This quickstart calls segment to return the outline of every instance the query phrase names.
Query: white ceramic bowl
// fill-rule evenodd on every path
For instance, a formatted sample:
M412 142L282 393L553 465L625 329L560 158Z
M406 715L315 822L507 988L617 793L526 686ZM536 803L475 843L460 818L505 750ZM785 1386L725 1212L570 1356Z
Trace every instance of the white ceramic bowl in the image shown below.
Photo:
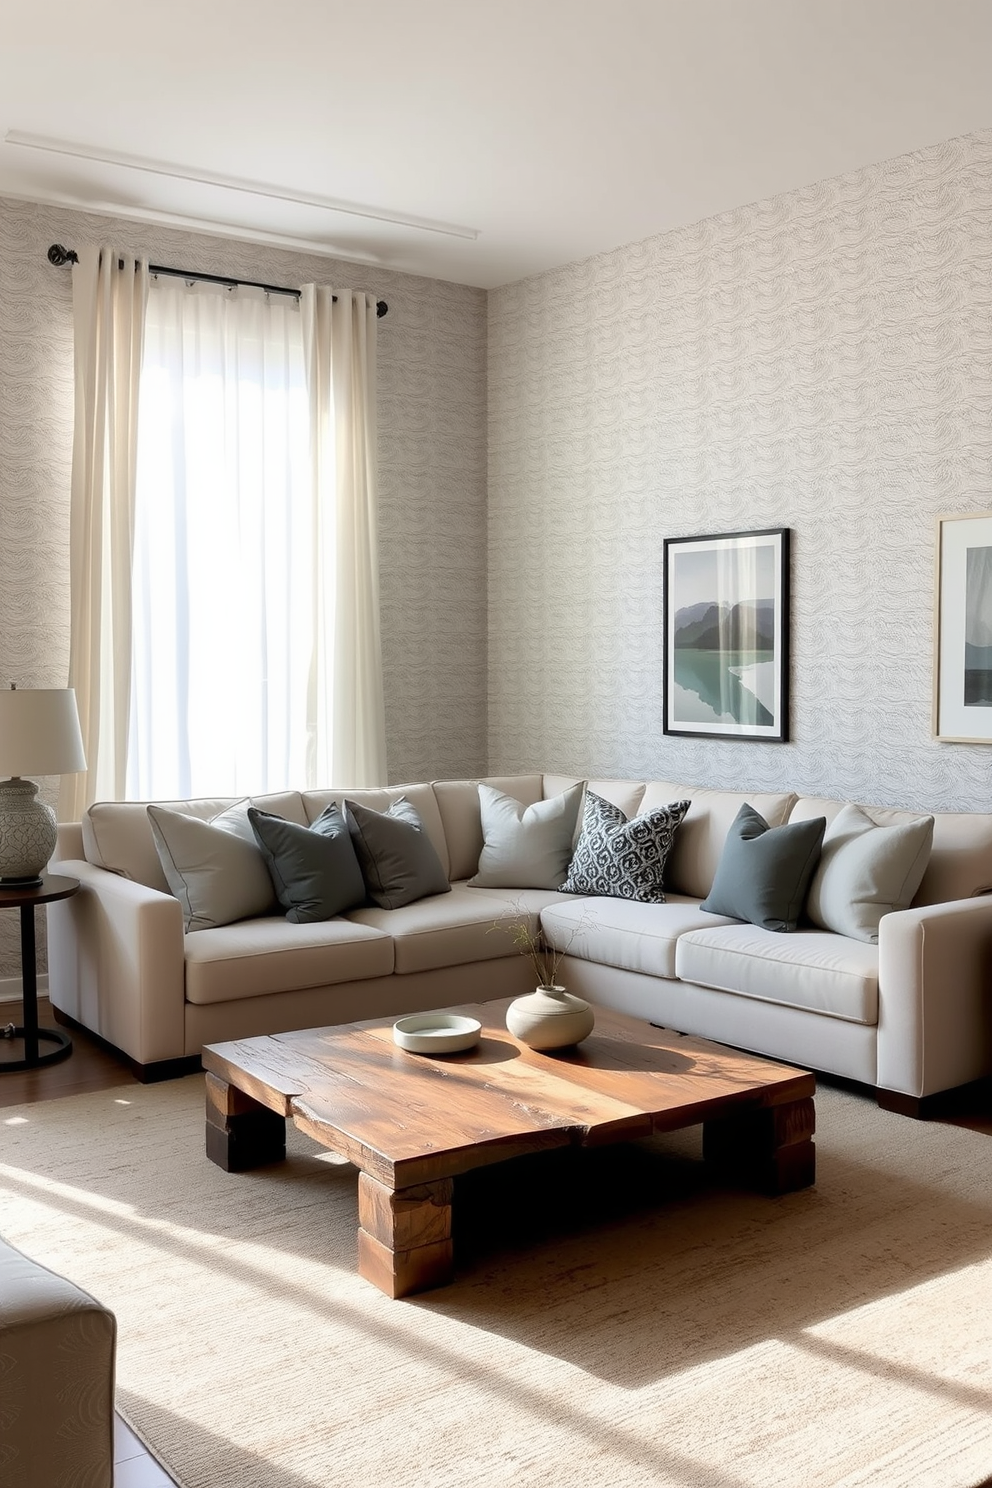
M438 1012L431 1012L405 1016L393 1024L393 1037L396 1044L408 1051L429 1054L451 1053L467 1049L478 1043L482 1026L478 1020L461 1015Z

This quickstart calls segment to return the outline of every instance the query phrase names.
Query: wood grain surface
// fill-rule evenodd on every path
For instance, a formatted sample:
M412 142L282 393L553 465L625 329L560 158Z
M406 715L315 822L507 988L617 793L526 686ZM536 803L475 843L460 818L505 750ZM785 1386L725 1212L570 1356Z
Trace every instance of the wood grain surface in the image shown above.
M571 1145L599 1145L702 1124L707 1159L731 1167L768 1192L782 1192L814 1182L813 1074L665 1029L598 1007L594 1032L578 1046L552 1053L533 1051L506 1031L504 1001L455 1008L482 1023L479 1045L457 1054L425 1056L402 1050L393 1042L391 1021L380 1020L236 1041L205 1047L208 1157L233 1172L279 1159L285 1119L359 1167L359 1270L390 1297L441 1285L452 1277L451 1179L460 1173L525 1154Z

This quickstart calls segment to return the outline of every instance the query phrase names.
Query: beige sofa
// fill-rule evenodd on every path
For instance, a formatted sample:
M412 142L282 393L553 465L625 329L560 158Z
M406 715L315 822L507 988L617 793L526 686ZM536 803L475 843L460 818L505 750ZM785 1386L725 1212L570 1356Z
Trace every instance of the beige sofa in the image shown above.
M514 950L507 925L494 928L512 906L522 908L566 952L561 977L577 994L659 1023L877 1087L881 1103L920 1114L926 1098L992 1073L992 814L937 813L930 863L911 908L883 916L877 946L804 925L793 934L775 933L702 911L729 827L747 800L773 827L823 814L829 822L844 803L780 793L724 791L669 782L589 781L589 788L632 815L678 799L692 800L666 868L667 904L655 905L610 898L579 898L550 890L470 888L483 844L477 781L416 783L375 791L314 791L256 798L261 808L306 826L345 795L380 811L402 795L415 806L448 874L453 890L397 909L360 908L318 924L292 924L278 914L185 934L179 902L169 894L142 802L98 803L81 824L62 826L54 871L79 877L82 892L49 908L49 993L55 1008L125 1052L143 1078L159 1078L191 1066L204 1043L518 994L534 984L530 962ZM490 778L488 783L527 804L559 794L574 777L529 774ZM167 804L207 821L232 803L226 799ZM910 814L875 810L878 824L895 824Z
M88 1488L110 1488L114 1480L114 1433L116 1321L112 1312L79 1287L28 1257L0 1237L0 1482L7 1488L54 1488L58 1485L84 1485Z

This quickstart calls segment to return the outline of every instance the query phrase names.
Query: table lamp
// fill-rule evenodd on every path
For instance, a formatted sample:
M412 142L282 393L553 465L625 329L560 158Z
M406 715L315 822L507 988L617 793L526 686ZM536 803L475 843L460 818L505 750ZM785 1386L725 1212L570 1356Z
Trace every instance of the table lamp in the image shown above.
M21 777L28 772L35 776L75 773L86 768L74 689L19 689L13 684L9 690L0 690L0 775L13 777L0 780L0 887L28 887L38 884L57 843L56 814L38 798L36 782Z

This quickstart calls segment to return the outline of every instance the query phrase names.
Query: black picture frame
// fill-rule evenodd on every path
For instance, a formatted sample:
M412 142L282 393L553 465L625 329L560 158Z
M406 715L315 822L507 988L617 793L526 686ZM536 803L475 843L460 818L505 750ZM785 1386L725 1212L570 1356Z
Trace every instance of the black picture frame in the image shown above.
M789 737L790 563L790 528L777 528L746 532L664 539L664 734L688 737L727 738L786 743Z

